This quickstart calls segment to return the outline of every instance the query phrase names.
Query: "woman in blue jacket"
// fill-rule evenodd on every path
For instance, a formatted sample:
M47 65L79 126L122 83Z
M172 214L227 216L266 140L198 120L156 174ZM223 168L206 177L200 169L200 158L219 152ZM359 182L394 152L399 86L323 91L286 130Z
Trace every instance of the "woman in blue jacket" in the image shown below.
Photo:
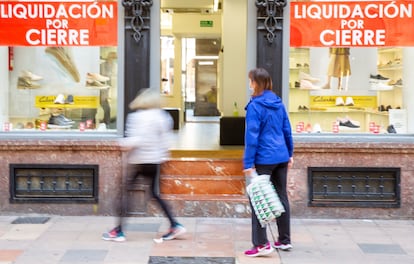
M290 214L288 197L287 192L287 174L288 170L293 164L293 141L290 123L285 106L280 97L275 94L272 90L272 81L268 72L262 68L258 68L250 71L248 75L250 81L249 85L252 90L252 95L250 100L245 109L246 113L245 148L243 160L244 164L244 172L247 177L252 177L256 171L259 176L265 174L270 175L270 180L274 186L284 207L285 211L281 216L277 218L278 234L278 240L271 245L268 240L267 236L266 227L262 228L252 207L252 238L253 248L245 251L245 255L254 257L270 254L274 248L285 250L290 250L292 247L290 237Z

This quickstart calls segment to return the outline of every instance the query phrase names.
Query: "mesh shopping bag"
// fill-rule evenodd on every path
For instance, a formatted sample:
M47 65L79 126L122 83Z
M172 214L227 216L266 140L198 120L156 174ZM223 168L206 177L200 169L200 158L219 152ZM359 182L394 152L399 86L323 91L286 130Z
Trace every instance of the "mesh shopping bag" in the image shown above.
M273 185L270 181L270 175L259 175L252 178L250 183L246 188L248 194L250 198L251 203L257 217L262 227L266 226L270 222L281 215L285 210Z

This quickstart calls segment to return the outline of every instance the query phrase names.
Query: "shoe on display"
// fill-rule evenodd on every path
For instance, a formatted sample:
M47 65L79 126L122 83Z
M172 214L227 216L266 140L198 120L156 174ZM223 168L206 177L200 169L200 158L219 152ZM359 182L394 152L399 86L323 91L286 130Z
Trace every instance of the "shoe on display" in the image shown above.
M51 115L48 121L48 127L51 128L71 128L75 122L72 120L67 118L62 114L61 114L54 116L55 115Z
M76 66L69 52L67 47L47 47L45 50L46 53L51 55L57 60L59 64L64 70L66 72L72 77L75 82L80 82L80 75Z
M66 103L65 98L66 97L62 94L60 94L55 98L54 103L55 104L64 104Z
M357 121L351 120L347 118L338 118L337 120L340 128L350 128L354 129L356 128L360 128L360 123Z
M273 246L275 249L282 249L280 250L288 251L292 249L293 248L291 244L290 243L286 244L281 243L277 241L277 242L274 243Z
M370 80L373 81L389 81L389 78L383 76L379 74L376 75L370 74Z
M371 83L370 88L370 90L378 91L382 91L391 90L393 89L393 86L392 85L388 85L383 83Z
M321 88L321 87L314 85L311 81L303 79L303 80L300 81L300 89L311 90L320 90Z
M99 81L94 79L87 79L86 82L86 88L91 89L106 89L110 87L110 86Z
M247 256L251 257L264 256L270 254L274 251L273 247L271 246L269 242L264 245L257 246L245 251L244 254Z
M307 80L311 82L312 83L316 83L320 81L320 79L318 78L312 77L311 75L301 71L299 73L299 80Z
M35 83L30 80L30 78L26 77L18 77L17 86L18 89L35 89L40 88L40 85Z
M392 124L387 127L387 132L390 133L397 133L397 132L394 126Z
M346 97L345 104L347 106L354 106L354 102L352 97Z
M321 133L322 131L321 127L319 123L315 123L313 127L312 133L313 132L314 133Z
M106 76L104 76L98 73L89 73L88 71L87 76L88 79L96 80L100 82L105 82L110 80L110 78Z
M344 106L345 104L345 103L342 97L338 97L337 96L335 105L338 106Z
M43 77L35 74L31 72L26 70L22 70L20 76L20 77L24 77L28 78L32 81L38 81L43 79Z
M74 99L73 95L68 95L65 101L66 104L74 104Z

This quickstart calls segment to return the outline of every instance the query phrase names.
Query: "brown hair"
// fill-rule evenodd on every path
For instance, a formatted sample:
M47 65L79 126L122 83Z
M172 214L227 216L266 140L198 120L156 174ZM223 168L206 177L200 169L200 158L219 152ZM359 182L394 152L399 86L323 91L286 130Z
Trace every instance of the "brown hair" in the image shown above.
M257 86L253 93L254 96L259 95L265 90L272 90L272 80L270 74L263 68L257 68L249 71L248 76L250 80L256 82Z
M160 94L157 89L151 88L143 88L136 97L129 105L130 110L145 109L160 108Z

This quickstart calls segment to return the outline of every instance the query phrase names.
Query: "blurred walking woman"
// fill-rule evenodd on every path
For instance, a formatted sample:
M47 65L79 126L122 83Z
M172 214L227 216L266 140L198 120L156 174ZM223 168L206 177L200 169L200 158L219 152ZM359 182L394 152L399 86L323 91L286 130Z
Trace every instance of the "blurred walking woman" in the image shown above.
M280 97L275 94L272 90L272 81L268 72L265 69L257 68L250 71L248 75L249 79L249 85L252 91L252 95L250 100L246 107L245 149L243 160L245 177L251 177L255 170L259 176L265 174L270 175L270 180L274 186L285 209L285 213L277 218L278 234L278 240L273 242L272 244L268 241L266 227L262 228L252 207L252 240L253 248L245 251L245 255L253 257L267 255L271 253L275 248L285 250L289 250L292 248L290 236L290 214L288 197L287 192L287 176L288 170L293 164L293 141L290 123L285 106Z
M162 240L171 240L186 232L185 228L179 224L171 212L169 204L160 198L160 172L161 164L169 158L169 144L173 122L171 116L165 111L160 108L160 96L158 90L149 88L141 91L137 97L129 104L130 109L135 111L128 114L126 125L126 137L121 140L120 144L125 147L129 148L128 159L128 167L127 184L134 182L139 175L143 175L152 178L152 194L158 203L170 223L170 228L168 232L162 236ZM117 209L119 216L116 227L110 231L103 234L102 239L113 241L124 241L126 240L122 227L123 222L122 219L129 207L127 198L127 204L122 204L122 198ZM122 187L123 195L126 195L127 190L126 185Z

